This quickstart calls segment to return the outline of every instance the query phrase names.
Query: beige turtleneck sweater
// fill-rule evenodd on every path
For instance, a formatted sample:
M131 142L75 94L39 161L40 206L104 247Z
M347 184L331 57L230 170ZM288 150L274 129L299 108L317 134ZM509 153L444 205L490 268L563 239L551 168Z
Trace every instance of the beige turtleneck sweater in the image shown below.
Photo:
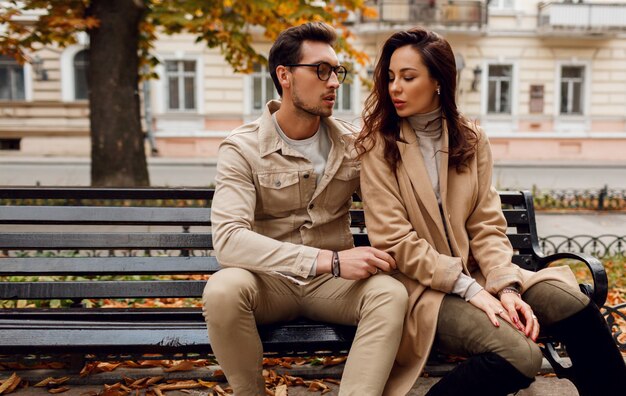
M428 113L414 115L408 118L409 123L417 136L420 149L431 184L441 210L441 201L439 179L439 175L440 153L443 146L443 136L441 107L438 108ZM468 301L483 289L474 279L465 273L461 272L453 288L452 292L458 295Z

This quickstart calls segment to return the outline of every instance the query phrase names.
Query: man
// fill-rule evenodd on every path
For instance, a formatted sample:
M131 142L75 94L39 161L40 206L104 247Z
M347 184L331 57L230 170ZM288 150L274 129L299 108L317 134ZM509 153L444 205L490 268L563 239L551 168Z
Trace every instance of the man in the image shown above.
M262 373L262 347L256 325L288 320L303 316L315 320L358 326L344 371L340 391L342 395L381 395L398 349L408 297L404 287L392 277L383 273L396 269L395 261L386 253L370 247L355 248L349 228L349 211L352 195L359 186L359 166L353 146L356 130L353 125L331 118L337 90L347 74L332 47L336 38L335 30L322 23L309 23L283 31L269 53L269 66L274 83L282 100L269 102L260 118L233 131L220 146L212 218L215 252L223 269L210 278L203 293L204 314L214 353L236 395L265 395Z

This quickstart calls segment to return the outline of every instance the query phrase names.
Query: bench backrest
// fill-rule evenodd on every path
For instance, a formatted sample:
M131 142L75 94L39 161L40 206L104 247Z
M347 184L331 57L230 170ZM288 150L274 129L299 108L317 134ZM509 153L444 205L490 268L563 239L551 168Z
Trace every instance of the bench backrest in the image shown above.
M0 208L0 254L0 275L0 299L70 299L78 303L84 299L113 298L200 297L205 281L200 277L185 277L181 279L180 275L207 275L219 270L219 265L212 253L210 206L214 190L200 188L178 189L25 188L0 188L0 198L4 203ZM508 236L517 252L513 261L525 268L535 269L538 246L531 195L527 192L501 192L500 196L509 227ZM355 209L351 211L356 246L369 244L365 230L363 210ZM51 276L66 276L64 280L50 280ZM15 200L22 200L19 206L10 204Z

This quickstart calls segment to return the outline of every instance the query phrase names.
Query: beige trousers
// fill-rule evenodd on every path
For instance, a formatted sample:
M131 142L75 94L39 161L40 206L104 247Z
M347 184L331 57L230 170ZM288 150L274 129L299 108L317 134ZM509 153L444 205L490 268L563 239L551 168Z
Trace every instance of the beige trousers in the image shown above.
M495 327L490 321L485 313L457 296L447 295L444 300L439 313L435 343L436 348L445 353L464 356L468 356L490 352L498 354L525 375L530 378L534 377L541 367L542 354L537 344L504 320L500 320L500 327ZM541 326L547 326L566 318L578 312L589 304L589 298L579 290L559 281L544 281L538 283L527 290L522 296L523 300L530 305Z
M362 281L349 281L326 274L315 278L307 285L298 285L286 279L236 268L227 268L218 272L209 279L203 293L203 310L213 351L229 382L237 396L258 396L265 395L264 381L262 377L262 345L255 325L291 320L301 316L319 321L358 326L344 370L339 395L375 396L382 393L397 352L408 302L407 292L402 284L390 276L379 274Z

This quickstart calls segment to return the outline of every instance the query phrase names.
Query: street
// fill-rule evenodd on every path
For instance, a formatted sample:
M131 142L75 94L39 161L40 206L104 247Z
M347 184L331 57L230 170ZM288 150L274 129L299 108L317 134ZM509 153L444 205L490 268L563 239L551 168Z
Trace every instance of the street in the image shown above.
M626 162L619 163L596 164L576 163L496 163L493 176L493 183L499 189L530 189L534 186L541 190L554 189L599 189L607 185L613 189L626 189ZM44 158L8 156L0 158L0 185L45 186L89 186L89 158ZM165 158L148 158L151 186L207 186L215 182L216 160L212 158L206 159L195 158L189 159Z

